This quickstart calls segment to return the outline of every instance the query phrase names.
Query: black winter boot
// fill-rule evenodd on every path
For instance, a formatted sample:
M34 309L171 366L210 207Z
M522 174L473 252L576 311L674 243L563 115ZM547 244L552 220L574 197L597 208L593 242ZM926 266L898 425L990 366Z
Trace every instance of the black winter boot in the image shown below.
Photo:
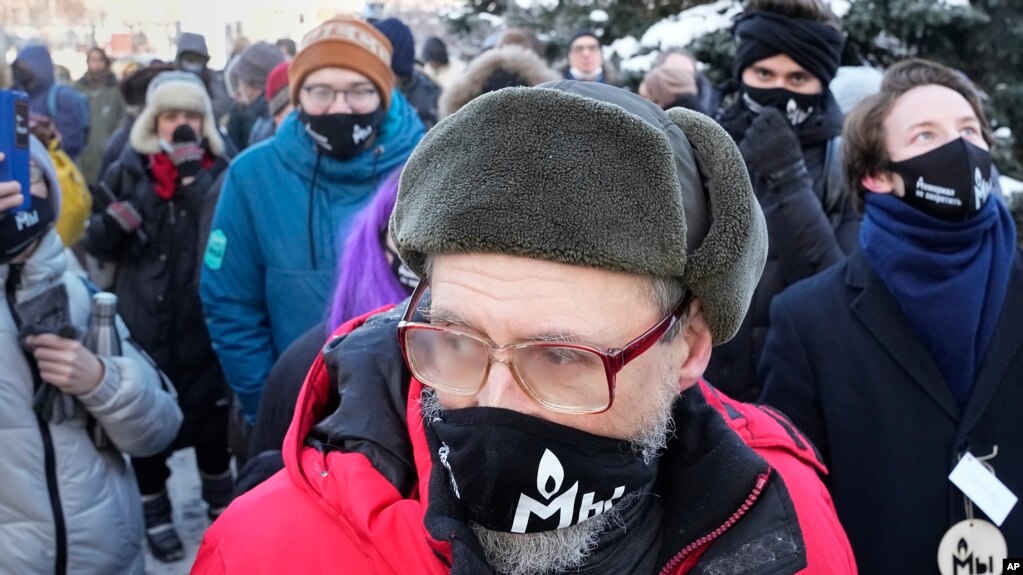
M171 503L166 490L162 490L159 494L142 496L143 507L145 522L145 531L147 543L154 557L161 562L172 562L184 558L184 547L173 525Z
M207 515L209 519L214 520L218 518L232 501L232 495L234 488L234 481L230 469L218 475L210 475L200 472L202 487L202 499L208 504Z

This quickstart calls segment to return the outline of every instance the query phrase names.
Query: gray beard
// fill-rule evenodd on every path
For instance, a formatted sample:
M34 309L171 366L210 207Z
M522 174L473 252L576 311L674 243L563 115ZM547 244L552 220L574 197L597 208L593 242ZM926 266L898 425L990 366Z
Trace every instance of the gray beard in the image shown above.
M622 524L617 504L611 510L570 527L542 532L521 534L489 530L473 522L469 523L484 550L488 562L496 572L505 575L521 575L559 573L581 567L598 545L601 535Z
M507 575L552 574L580 567L596 548L601 535L621 525L619 509L632 502L622 501L606 512L570 527L541 532L521 534L489 530L473 522L469 522L483 549L488 562L496 572ZM651 411L642 415L636 432L627 438L636 453L648 464L666 447L667 440L674 430L672 407L679 394L678 382L665 373L655 392L658 396ZM440 416L444 410L434 392L425 387L419 402L424 421L428 422Z

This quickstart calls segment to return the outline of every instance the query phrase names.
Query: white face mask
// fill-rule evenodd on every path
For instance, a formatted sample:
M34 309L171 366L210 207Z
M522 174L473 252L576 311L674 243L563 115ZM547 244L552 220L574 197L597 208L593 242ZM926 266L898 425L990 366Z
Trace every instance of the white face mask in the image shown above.
M182 71L189 72L194 74L199 75L203 72L205 68L205 64L198 62L186 61L182 61L179 66Z

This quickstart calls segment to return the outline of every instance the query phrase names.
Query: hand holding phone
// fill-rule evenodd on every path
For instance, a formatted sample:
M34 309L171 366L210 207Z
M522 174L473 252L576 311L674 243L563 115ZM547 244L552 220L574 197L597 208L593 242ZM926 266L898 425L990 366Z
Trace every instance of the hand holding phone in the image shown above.
M0 90L0 158L0 209L5 212L23 211L31 208L30 174L29 104L27 95L23 92L12 90ZM16 203L11 197L14 193L20 193L21 201ZM18 186L16 192L14 184Z
M6 212L18 207L23 203L24 199L21 193L21 183L13 181L0 181L0 212ZM4 162L5 154L0 151L0 163Z

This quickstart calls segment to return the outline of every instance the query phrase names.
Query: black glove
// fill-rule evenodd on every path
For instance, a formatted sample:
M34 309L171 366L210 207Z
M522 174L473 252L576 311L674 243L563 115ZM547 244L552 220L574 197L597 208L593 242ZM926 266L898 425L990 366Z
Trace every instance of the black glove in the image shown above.
M173 134L171 148L168 152L168 156L177 168L179 180L196 176L201 169L204 151L195 133L189 125L183 124L176 129Z
M102 217L106 222L108 227L121 230L125 233L131 233L140 228L142 224L142 217L139 211L132 203L125 201L115 201L110 203L104 211Z
M752 122L739 145L739 149L751 173L766 180L773 185L804 176L808 177L800 143L789 122L779 110L772 108L765 108Z

